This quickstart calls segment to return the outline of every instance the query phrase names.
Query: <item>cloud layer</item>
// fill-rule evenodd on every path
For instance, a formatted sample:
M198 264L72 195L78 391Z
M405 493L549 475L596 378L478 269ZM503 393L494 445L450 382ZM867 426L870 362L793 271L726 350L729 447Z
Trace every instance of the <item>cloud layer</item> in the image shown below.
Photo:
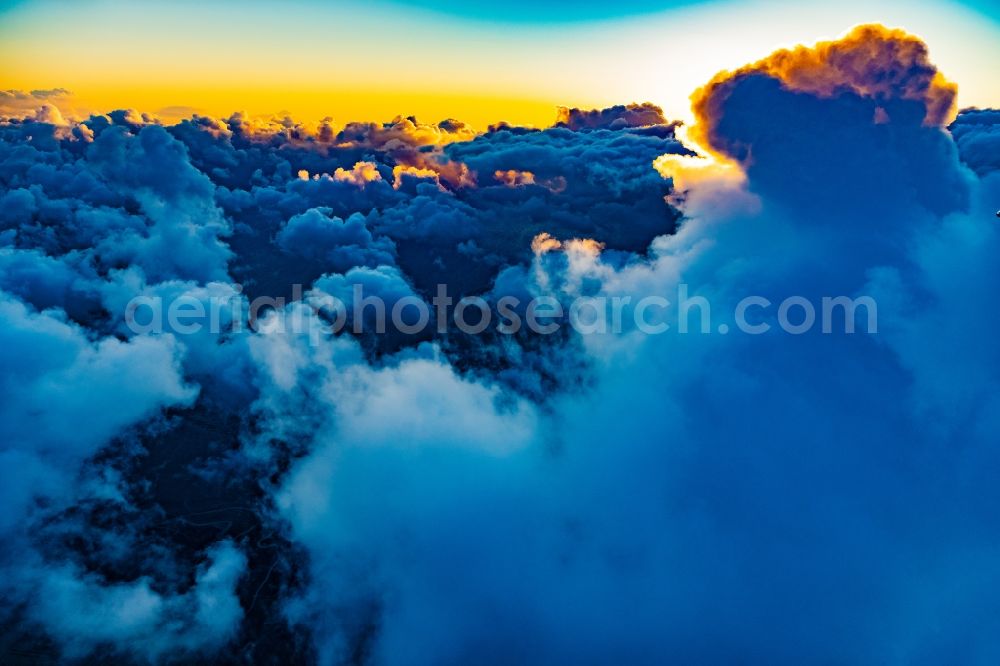
M955 88L931 64L924 43L900 31L865 25L837 41L782 52L715 79L695 94L695 137L729 166L682 143L679 128L651 104L559 110L553 127L538 130L499 124L480 134L456 120L303 125L289 118L193 117L170 126L132 110L78 120L42 105L59 94L5 93L0 136L0 328L3 593L10 600L4 641L68 660L288 660L337 664L846 662L993 663L997 659L995 485L1000 406L1000 348L987 325L1000 282L998 111L965 109L952 119ZM430 303L442 282L454 297L481 296L492 314L505 296L544 297L570 311L579 298L621 298L627 323L643 297L698 297L694 311L661 306L662 336L637 329L473 334L437 317L420 333L325 332L330 296L352 307L356 285L387 303ZM777 304L792 296L817 304L826 296L871 297L877 304L877 332L844 332L866 321L838 311L830 332L787 333L778 325ZM142 331L126 325L127 302L209 309L222 302L221 327L192 333L176 321ZM740 335L732 315L751 293L775 306L756 315L767 334ZM705 313L711 324L705 332L680 332Z

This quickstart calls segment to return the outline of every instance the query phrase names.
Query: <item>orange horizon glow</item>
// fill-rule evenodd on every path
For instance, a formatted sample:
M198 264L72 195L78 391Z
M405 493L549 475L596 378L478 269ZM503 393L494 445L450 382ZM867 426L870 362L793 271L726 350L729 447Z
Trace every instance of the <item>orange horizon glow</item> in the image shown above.
M123 88L73 92L55 104L68 116L84 117L120 109L132 109L150 114L166 122L175 122L195 114L223 119L240 112L256 117L265 118L289 116L300 122L313 125L330 117L335 127L350 122L388 122L397 117L415 116L422 121L434 123L453 117L482 132L490 125L502 121L524 126L548 127L556 120L559 104L553 100L521 99L456 93L419 91L378 91L359 89L306 90L202 89ZM196 105L184 104L186 100L198 100Z

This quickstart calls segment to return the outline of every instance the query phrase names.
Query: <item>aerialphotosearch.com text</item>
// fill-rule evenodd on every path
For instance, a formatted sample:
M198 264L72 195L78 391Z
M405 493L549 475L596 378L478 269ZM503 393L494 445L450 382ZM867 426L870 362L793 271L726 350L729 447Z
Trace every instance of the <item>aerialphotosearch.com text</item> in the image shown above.
M552 335L567 326L580 335L617 334L633 331L656 336L670 332L682 334L730 334L759 335L775 331L797 336L808 332L873 334L878 332L877 302L869 296L828 296L809 298L794 294L779 299L751 294L724 308L684 284L679 284L672 299L662 295L600 295L572 297L543 295L527 299L505 294L491 301L479 296L453 297L445 284L439 284L429 303L415 293L399 294L366 293L364 284L353 284L348 293L337 296L318 290L304 291L300 285L293 286L291 298L263 296L248 300L236 284L210 296L186 294L170 298L145 294L129 300L124 314L127 327L135 334L170 333L184 335L207 331L216 334L248 328L255 331L286 330L332 336L348 332L356 335L397 333L405 335L443 334L453 329L474 336L490 330L510 336L526 331L539 335Z

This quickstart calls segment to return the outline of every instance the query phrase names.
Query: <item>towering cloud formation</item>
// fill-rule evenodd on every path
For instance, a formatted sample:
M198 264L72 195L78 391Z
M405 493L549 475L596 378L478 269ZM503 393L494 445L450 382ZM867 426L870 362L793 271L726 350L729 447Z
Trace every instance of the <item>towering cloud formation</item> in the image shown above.
M694 133L705 146L743 165L759 191L800 191L799 214L832 224L844 224L849 217L857 218L859 209L852 200L859 198L873 206L918 204L938 215L962 207L968 196L968 184L955 163L955 146L941 126L951 116L956 89L930 63L926 46L916 37L878 26L860 26L840 40L779 52L734 72L722 72L692 96L697 122ZM884 219L900 217L888 209L877 216Z
M897 29L888 29L879 25L864 25L857 27L842 39L819 43L812 47L799 46L794 49L778 51L762 60L732 72L722 72L693 95L693 106L699 127L709 145L726 154L742 159L747 157L719 127L724 120L726 104L738 88L757 77L764 76L780 82L782 90L805 93L827 99L850 94L872 102L872 122L884 122L890 116L880 104L904 101L920 104L925 124L939 126L947 122L953 113L957 87L943 76L930 61L926 45L918 38Z

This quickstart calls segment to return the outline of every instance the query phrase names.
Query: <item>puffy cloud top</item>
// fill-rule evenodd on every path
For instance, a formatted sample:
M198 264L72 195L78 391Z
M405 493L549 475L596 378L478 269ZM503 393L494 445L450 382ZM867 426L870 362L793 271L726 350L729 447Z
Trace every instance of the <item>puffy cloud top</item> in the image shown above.
M573 130L596 129L617 129L669 124L660 107L651 103L647 102L642 104L632 103L625 105L617 105L603 109L587 109L558 107L555 126L564 126Z
M984 110L969 109L962 112L949 127L957 145L962 160L978 174L983 175L995 171L1000 171L1000 111L989 109Z
M930 61L927 46L922 40L901 30L873 24L858 26L841 39L777 51L766 58L732 72L721 72L692 96L693 107L702 135L708 145L724 153L742 158L719 132L718 125L724 115L727 101L736 89L754 76L765 76L778 80L783 89L828 98L851 94L882 104L900 99L919 103L923 111L923 121L929 125L941 125L947 122L954 110L957 86L946 79ZM883 120L884 109L877 120Z
M780 52L733 72L722 72L692 96L697 121L692 134L708 148L742 164L757 191L781 192L786 203L798 206L803 223L814 219L831 225L862 221L858 213L901 200L887 193L911 193L904 201L938 213L961 208L968 197L968 183L955 159L955 144L941 126L951 114L956 90L930 63L926 44L902 31L874 25L858 27L840 40ZM885 220L900 220L898 215L864 215L865 223L886 224ZM799 200L789 194L799 192Z

